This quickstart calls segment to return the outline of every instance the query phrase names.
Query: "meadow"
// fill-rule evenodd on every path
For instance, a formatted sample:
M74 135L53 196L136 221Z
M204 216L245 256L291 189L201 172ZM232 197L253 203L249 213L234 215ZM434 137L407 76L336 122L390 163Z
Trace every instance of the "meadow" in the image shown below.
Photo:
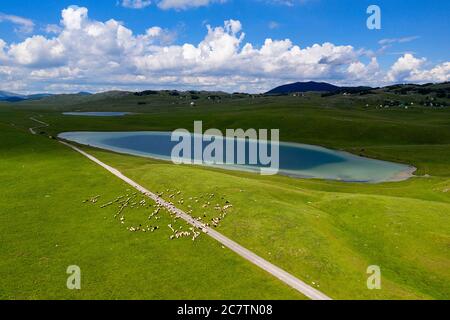
M130 187L116 178L101 170L94 164L55 141L30 134L27 129L10 125L13 119L5 117L4 112L0 112L2 120L0 126L1 137L0 170L1 181L0 220L0 299L238 299L304 299L301 295L282 284L254 266L223 248L217 243L207 237L201 237L194 242L190 239L169 240L171 233L167 225L173 221L161 213L160 230L150 233L132 233L115 218L116 208L110 207L100 209L101 205L120 196L131 193ZM71 291L66 288L66 268L71 265L78 265L81 269L81 290ZM141 209L127 213L127 219L144 224L152 210ZM96 204L83 202L97 195L101 196Z
M280 128L281 140L321 145L371 157L414 165L418 170L415 177L407 181L377 184L347 183L273 176L265 177L254 174L193 166L176 166L170 163L82 147L98 158L154 192L181 190L185 199L194 199L206 194L214 194L233 203L233 210L218 228L220 232L335 299L449 299L450 292L450 108L379 108L380 102L390 98L387 92L367 96L331 97L309 94L305 97L260 97L238 96L213 102L202 96L192 108L185 99L168 95L146 96L109 96L78 100L67 97L38 102L0 105L2 189L0 235L3 244L0 249L1 263L0 298L203 298L300 299L300 295L206 237L194 242L187 239L171 242L167 233L138 234L127 232L113 217L112 209L82 203L86 198L98 195L105 199L112 199L126 192L127 186L89 162L48 137L64 131L115 131L192 129L194 120L202 120L205 128ZM78 263L86 273L86 287L76 293L65 290L66 266ZM61 111L130 111L138 114L121 118L95 118L62 116ZM382 290L368 290L366 269L369 265L380 265L382 272ZM205 212L204 203L186 200L180 207L200 216ZM34 125L31 116L49 123L51 127L41 129L41 136L33 136L26 130ZM418 104L418 97L409 94L401 99Z

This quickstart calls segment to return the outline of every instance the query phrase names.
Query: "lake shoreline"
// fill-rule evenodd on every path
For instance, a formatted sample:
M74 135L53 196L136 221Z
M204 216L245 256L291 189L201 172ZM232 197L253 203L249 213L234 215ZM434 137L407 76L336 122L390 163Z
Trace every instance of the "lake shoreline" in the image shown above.
M413 177L417 169L410 165L359 156L347 151L336 150L317 145L288 142L279 142L280 148L280 158L279 169L276 174L303 179L313 179L360 183L376 183L405 181ZM65 132L58 134L58 138L79 144L120 153L166 161L171 161L172 140L170 132L147 131L125 132L81 132ZM257 173L262 171L263 165L253 165L248 163L243 165L237 164L212 164L202 163L201 166ZM250 140L246 147L255 142Z

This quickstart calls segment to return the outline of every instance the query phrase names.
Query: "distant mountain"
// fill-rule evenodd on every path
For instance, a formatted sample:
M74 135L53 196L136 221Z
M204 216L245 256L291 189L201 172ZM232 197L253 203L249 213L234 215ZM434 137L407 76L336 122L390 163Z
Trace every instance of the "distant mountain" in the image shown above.
M309 82L298 82L290 84L283 85L275 88L267 92L266 94L271 95L289 94L293 93L308 92L328 92L332 93L339 92L343 92L347 91L352 92L368 90L373 89L369 87L341 87L333 85L328 83L322 82L315 82L311 81Z
M76 95L87 96L89 96L93 94L89 92L82 92L84 91L80 92Z
M328 83L320 82L314 82L298 82L290 84L283 85L275 88L267 92L266 94L287 94L301 92L331 92L338 91L339 87L332 85Z
M26 100L39 100L48 97L53 96L50 94L41 94L23 95L5 91L0 91L0 101L14 102L18 102Z
M25 98L26 96L5 91L0 91L0 101L8 101L12 102L25 100Z

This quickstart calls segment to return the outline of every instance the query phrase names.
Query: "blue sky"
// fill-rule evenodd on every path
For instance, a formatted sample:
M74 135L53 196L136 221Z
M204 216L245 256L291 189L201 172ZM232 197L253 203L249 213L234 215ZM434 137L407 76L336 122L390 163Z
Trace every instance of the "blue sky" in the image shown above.
M424 81L435 79L427 72L438 66L444 66L444 71L440 70L436 81L447 80L446 64L449 60L450 44L450 1L433 1L411 0L407 1L323 0L240 0L216 1L198 0L199 7L182 8L170 7L171 3L180 3L184 1L162 0L169 3L169 8L161 8L161 3L155 0L147 6L137 9L123 7L123 0L69 1L2 0L0 7L0 38L5 43L4 50L6 57L0 64L12 68L48 70L47 63L34 62L26 63L18 57L18 50L9 52L12 46L19 44L36 35L41 35L47 39L58 37L60 31L49 32L49 25L61 27L61 11L73 5L87 8L89 21L105 22L113 18L136 35L145 34L149 27L159 26L168 36L162 46L190 44L196 46L206 38L208 24L213 28L223 26L225 21L231 19L241 22L239 33L246 33L238 46L241 50L246 43L251 43L254 48L261 48L267 38L278 40L289 39L291 43L303 49L316 44L330 43L336 46L352 46L358 62L368 65L375 55L380 74L377 79L356 79L366 83L395 81L422 80L418 74L422 75ZM339 83L350 83L352 79L342 74L341 69L353 62L347 62L327 72L311 73L310 78L314 80L326 80ZM378 4L382 13L382 30L369 30L366 26L366 8L372 4ZM249 78L267 79L267 86L296 78L294 74L289 77L277 79L271 74L264 75L252 69L249 73ZM89 85L89 76L85 74L75 82L70 78L67 87L58 90L70 90L70 83L75 88L82 87L95 89L96 85ZM26 83L16 85L18 91L46 90L32 85L32 78ZM52 68L77 68L70 58L66 56L67 63L55 63ZM97 89L128 87L118 81L99 85ZM185 70L186 76L209 77L207 70L192 72ZM133 75L151 76L156 70L144 69L135 70ZM213 69L210 74L217 77L228 76L231 71ZM396 72L387 77L390 68L406 54L411 55L398 64ZM157 87L158 83L143 82L135 87ZM205 84L183 82L182 86L200 87ZM256 86L249 86L249 91L266 88L262 83ZM245 87L245 81L240 81L236 86ZM164 76L164 72L158 68L158 76ZM261 61L255 59L255 68ZM171 86L177 86L175 78ZM169 83L162 81L160 87ZM120 64L120 60L110 58ZM266 70L274 70L273 65ZM191 68L202 68L196 65ZM213 86L209 80L208 86Z

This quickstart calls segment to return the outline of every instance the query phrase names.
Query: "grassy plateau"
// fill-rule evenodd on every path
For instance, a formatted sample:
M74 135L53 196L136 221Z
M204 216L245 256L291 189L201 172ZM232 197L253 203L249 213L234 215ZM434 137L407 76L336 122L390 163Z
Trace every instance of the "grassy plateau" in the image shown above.
M415 177L406 181L376 184L350 183L268 176L196 166L180 166L158 160L123 155L87 147L82 148L154 192L165 192L163 198L169 200L167 190L180 190L183 200L176 205L196 216L210 215L213 209L205 206L205 195L215 194L211 205L228 200L234 207L218 228L220 232L335 299L450 299L450 108L432 108L419 105L422 98L413 94L400 96L387 92L378 92L373 94L323 97L317 94L308 94L304 97L227 96L218 103L201 96L191 108L188 99L162 94L141 97L117 94L82 98L56 97L39 101L0 105L0 243L0 299L304 299L301 295L204 235L193 241L187 238L170 241L170 216L161 214L160 229L152 233L134 233L127 230L131 223L140 224L152 211L148 208L127 209L125 226L114 218L116 207L100 208L103 203L133 192L129 187L93 163L48 137L67 131L119 131L192 129L194 120L202 120L205 128L280 128L281 140L321 145L370 157L410 164L418 168ZM131 116L112 118L63 116L62 111L128 111L137 113ZM66 289L66 267L78 264L82 271L82 289L76 292ZM382 290L367 290L367 269L370 265L380 265L382 273ZM409 108L379 107L385 100L395 98L409 104ZM38 126L30 117L49 123L50 127L37 129L38 135L30 135L28 128ZM82 201L100 195L97 203Z

